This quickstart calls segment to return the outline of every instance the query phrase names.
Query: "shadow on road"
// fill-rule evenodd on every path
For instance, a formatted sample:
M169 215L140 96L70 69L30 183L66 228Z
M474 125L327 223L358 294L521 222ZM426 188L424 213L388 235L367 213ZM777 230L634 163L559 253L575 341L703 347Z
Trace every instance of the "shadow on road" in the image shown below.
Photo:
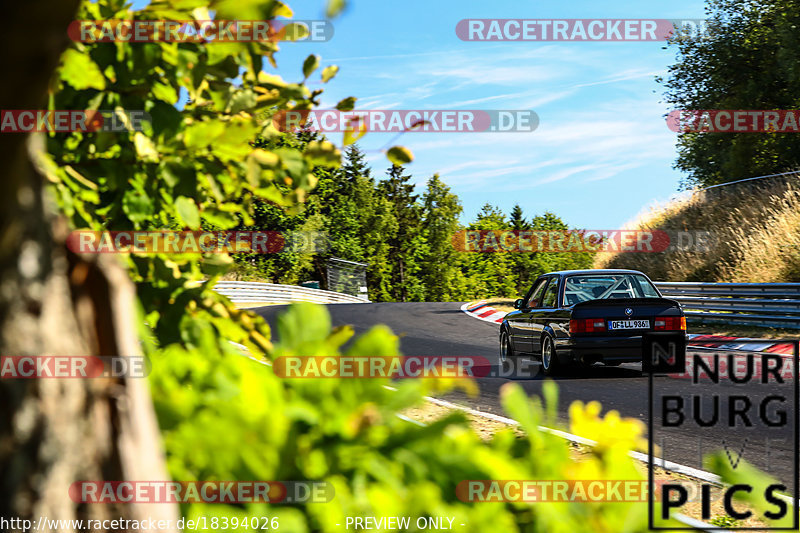
M498 379L505 379L509 381L540 381L548 377L543 371L539 361L531 358L518 356L508 362L478 365L471 367L478 381L488 378ZM549 378L555 381L586 380L608 380L640 378L644 375L639 365L611 367L597 364L589 367L567 367L559 374Z

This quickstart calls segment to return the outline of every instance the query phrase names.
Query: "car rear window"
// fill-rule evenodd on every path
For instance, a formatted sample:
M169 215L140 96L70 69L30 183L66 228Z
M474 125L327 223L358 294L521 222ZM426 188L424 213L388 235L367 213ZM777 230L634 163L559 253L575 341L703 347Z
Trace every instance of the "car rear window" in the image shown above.
M624 273L620 274L598 274L576 275L567 277L565 282L564 305L569 306L586 301L598 299L629 298L656 298L661 296L653 285L644 275Z

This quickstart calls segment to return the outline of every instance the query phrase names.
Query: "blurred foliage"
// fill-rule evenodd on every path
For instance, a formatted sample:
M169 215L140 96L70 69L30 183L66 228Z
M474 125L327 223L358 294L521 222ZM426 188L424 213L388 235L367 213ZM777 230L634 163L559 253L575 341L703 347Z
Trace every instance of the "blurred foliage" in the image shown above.
M750 490L736 491L734 500L747 504L755 517L768 517L773 518L767 522L771 528L778 528L792 529L793 519L792 504L793 498L788 498L784 500L776 500L774 493L772 498L784 506L782 510L774 503L768 503L766 495L769 485L777 485L782 487L776 494L787 494L787 487L777 480L762 472L746 461L742 460L733 466L727 452L721 450L704 457L705 467L718 474L723 482L728 486L741 485L747 486ZM723 527L730 527L730 517L723 515L717 520L729 522ZM784 512L786 516L778 517L773 516L775 512Z
M620 451L635 446L642 435L636 426L611 415L601 420L594 407L579 411L575 422L595 429L600 446L584 462L573 462L563 439L536 430L540 423L556 426L556 386L545 384L546 409L515 384L502 388L502 404L528 434L524 439L507 430L485 444L470 430L464 415L456 413L422 428L394 416L400 409L421 404L423 396L458 385L472 391L475 384L440 380L407 380L387 390L387 379L280 379L271 372L270 359L290 355L337 355L352 335L350 328L332 328L326 309L309 304L295 304L277 322L280 343L273 345L268 325L253 313L237 309L210 288L233 263L227 255L124 255L139 295L141 339L152 364L152 394L165 445L170 476L178 480L309 480L330 482L336 489L332 502L291 506L259 504L184 504L184 516L278 517L281 530L297 533L308 531L340 531L345 516L451 516L468 531L646 531L646 507L639 503L546 504L502 503L468 504L456 499L455 485L466 479L638 479L632 459ZM316 107L320 93L261 70L275 65L276 42L222 43L73 44L64 57L51 91L49 109L143 109L152 116L142 132L47 133L47 152L38 163L51 184L60 208L74 228L117 230L214 227L222 230L252 224L264 205L272 206L277 222L295 214L316 184L321 192L335 183L323 167L338 168L339 148L318 140L294 145L272 126L271 113ZM205 20L210 18L258 20L292 16L291 9L277 1L154 0L144 9L132 13L124 0L103 0L83 3L77 19ZM453 218L461 208L445 186L432 177L418 223L436 239L438 257L444 257L443 239L452 228L433 218L433 210L443 206ZM398 339L386 327L376 327L353 341L345 355L398 355ZM361 224L383 218L387 228L395 227L387 214L392 195L385 194L371 215L353 214ZM372 184L353 174L344 183L367 196L376 194ZM333 216L341 206L309 202L310 224L315 214ZM302 65L307 80L322 64L315 56ZM502 216L488 208L481 222L505 224ZM344 8L344 1L331 1L327 8L332 15ZM324 68L321 77L330 81L336 69ZM244 345L252 357L245 357L232 342ZM395 163L407 155L400 149L391 157ZM353 98L339 104L351 108Z
M334 486L335 496L329 503L310 503L300 507L259 504L241 506L188 505L189 515L278 516L282 529L293 531L341 531L346 516L410 516L453 517L464 531L482 532L500 527L504 531L646 531L647 507L641 503L464 503L456 497L456 487L461 480L643 479L627 451L640 443L643 428L635 421L621 420L612 411L603 418L593 404L574 418L577 423L594 427L599 446L575 462L564 439L538 430L540 424L556 428L557 387L549 381L544 387L545 407L538 398L529 399L519 384L504 385L500 395L506 412L519 421L527 436L520 438L510 429L498 433L489 444L480 440L459 411L422 428L394 416L399 410L421 404L422 396L449 386L470 386L464 383L435 380L403 380L390 384L398 390L386 389L389 379L282 379L275 376L270 366L242 357L218 354L210 344L199 362L197 352L172 345L153 367L154 398L166 439L171 471L175 479L325 480ZM353 335L351 328L332 328L327 311L321 306L299 302L277 320L278 342L269 358L297 356L398 356L398 337L379 325L358 338L346 349L340 349Z

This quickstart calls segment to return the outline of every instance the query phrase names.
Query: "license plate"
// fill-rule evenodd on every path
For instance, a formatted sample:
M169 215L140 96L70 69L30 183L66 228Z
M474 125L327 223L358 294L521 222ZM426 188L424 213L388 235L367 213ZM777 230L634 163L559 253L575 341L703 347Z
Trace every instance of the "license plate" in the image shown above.
M632 329L650 329L650 324L649 320L613 320L609 322L609 330Z

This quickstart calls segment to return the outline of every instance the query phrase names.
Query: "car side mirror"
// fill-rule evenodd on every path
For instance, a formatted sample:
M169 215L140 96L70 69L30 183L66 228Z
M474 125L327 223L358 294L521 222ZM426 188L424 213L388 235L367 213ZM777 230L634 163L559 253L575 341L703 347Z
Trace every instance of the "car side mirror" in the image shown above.
M521 299L517 299L514 303L514 308L516 309L520 309L522 308L523 300Z

